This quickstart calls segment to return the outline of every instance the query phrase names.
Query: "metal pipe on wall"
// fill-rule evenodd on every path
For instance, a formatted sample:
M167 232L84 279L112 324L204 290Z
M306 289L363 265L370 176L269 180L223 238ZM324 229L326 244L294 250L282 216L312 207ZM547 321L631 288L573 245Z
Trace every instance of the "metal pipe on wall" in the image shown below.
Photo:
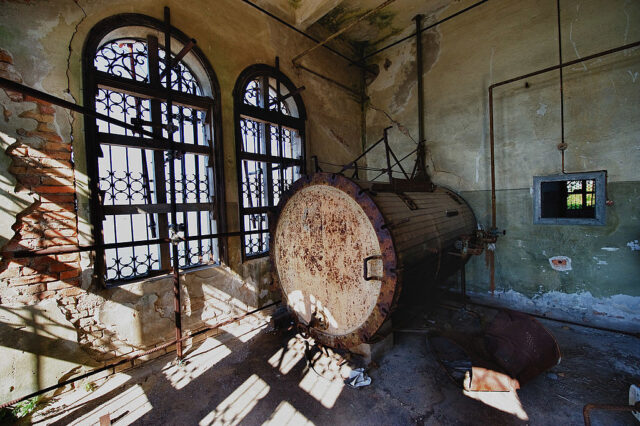
M565 140L564 113L564 101L563 68L559 67L559 80L560 102L561 131L561 142L558 146L558 148L561 152L561 170L563 174L565 171L565 151L567 147ZM562 64L563 60L562 49L561 15L560 4L560 0L556 0L557 12L558 47L558 52L559 64Z
M490 144L491 185L491 232L497 234L496 219L496 194L495 171L495 142L494 125L493 90L498 87L522 80L528 78L580 63L635 47L640 46L640 41L627 44L563 63L559 64L515 77L495 83L489 86L488 90L489 104L489 122ZM493 288L495 284L495 263L493 257L493 252L491 252L490 263L490 275L491 287Z
M424 70L423 63L422 32L422 23L423 15L418 14L414 18L416 25L416 75L418 91L418 118L419 128L418 145L415 165L412 173L412 177L427 178L425 159L426 152L425 149L425 131L424 108L424 91L423 74Z
M495 83L489 86L488 90L489 96L490 145L491 157L492 191L492 229L496 228L495 184L495 163L494 146L495 144L494 129L493 90L498 87L525 79L562 68L625 50L640 46L640 41L627 44L614 48L556 65L525 74Z

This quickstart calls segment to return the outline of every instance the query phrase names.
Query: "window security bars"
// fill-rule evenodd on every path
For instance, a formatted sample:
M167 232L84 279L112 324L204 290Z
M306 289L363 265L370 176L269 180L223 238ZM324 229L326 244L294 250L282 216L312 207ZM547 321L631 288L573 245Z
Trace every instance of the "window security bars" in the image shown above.
M202 87L186 64L180 60L169 72L165 72L164 50L153 35L144 40L129 38L107 41L97 51L94 58L95 106L97 112L132 124L177 143L179 147L174 158L169 144L96 119L97 168L100 208L102 215L101 223L93 224L102 228L103 244L135 242L170 237L171 230L183 232L185 236L217 233L213 165L212 129L207 120L213 106L213 99L203 96ZM107 249L97 255L97 260L102 262L103 277L107 285L116 285L135 279L166 273L171 269L169 244L151 244ZM180 241L177 252L181 269L220 261L220 248L217 238ZM176 195L177 224L170 223L171 204L168 195L173 189ZM170 179L169 162L175 167L175 179ZM167 104L171 104L171 118L167 113Z
M266 255L269 249L268 236L268 211L278 205L282 195L304 172L304 112L301 100L295 93L295 87L276 70L265 67L241 78L242 83L240 93L236 93L237 129L237 149L241 223L242 231L246 233L242 241L244 258L250 258ZM256 231L261 233L247 233Z

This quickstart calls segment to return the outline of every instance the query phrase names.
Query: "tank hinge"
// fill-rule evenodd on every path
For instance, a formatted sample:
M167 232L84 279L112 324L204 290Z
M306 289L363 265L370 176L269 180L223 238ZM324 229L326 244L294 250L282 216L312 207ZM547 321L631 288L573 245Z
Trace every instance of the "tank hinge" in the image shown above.
M398 197L405 203L410 210L416 210L419 208L415 201L406 194L404 192L401 192L397 193Z

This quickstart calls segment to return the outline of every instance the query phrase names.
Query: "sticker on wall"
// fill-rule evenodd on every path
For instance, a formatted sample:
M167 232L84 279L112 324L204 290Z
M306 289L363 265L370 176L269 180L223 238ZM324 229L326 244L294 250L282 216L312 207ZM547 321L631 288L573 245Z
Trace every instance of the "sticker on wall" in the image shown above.
M572 270L571 263L571 258L564 256L555 256L548 259L551 266L551 268L557 271L568 271Z

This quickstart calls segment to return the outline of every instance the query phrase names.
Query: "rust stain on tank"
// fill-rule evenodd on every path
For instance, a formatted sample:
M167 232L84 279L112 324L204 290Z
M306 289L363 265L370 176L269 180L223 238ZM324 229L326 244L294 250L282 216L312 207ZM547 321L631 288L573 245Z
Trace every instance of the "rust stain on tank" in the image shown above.
M274 267L274 277L279 284L289 305L296 314L298 322L320 341L329 346L349 348L371 339L390 315L397 304L401 282L396 271L421 263L432 265L424 259L434 259L438 264L435 275L447 272L447 267L442 267L442 254L434 254L434 246L424 243L433 240L438 253L445 251L448 244L452 244L456 233L472 232L475 227L475 218L466 204L461 206L443 190L432 193L409 193L417 208L411 210L395 193L369 194L354 182L342 176L325 173L319 173L296 181L280 202L277 223L272 229L271 257ZM455 207L461 212L458 216L446 217L446 211ZM397 223L397 227L385 226L385 223ZM321 319L322 327L314 326ZM364 260L371 258L365 268ZM365 270L370 279L365 279Z

